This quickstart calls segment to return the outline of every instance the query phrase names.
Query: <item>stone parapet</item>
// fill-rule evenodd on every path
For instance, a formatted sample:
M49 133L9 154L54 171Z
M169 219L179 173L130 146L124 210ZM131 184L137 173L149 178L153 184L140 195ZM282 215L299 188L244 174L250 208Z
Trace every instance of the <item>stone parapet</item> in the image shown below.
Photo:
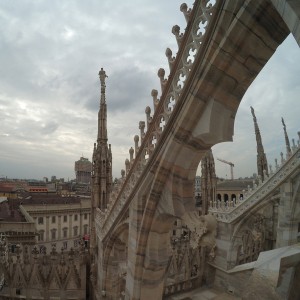
M270 172L270 176L265 176L265 181L259 180L258 184L254 183L252 188L248 187L248 191L245 191L243 199L238 199L235 201L219 201L217 200L210 203L209 213L215 216L218 221L227 223L231 223L237 220L243 213L252 209L256 205L262 201L262 199L266 199L268 195L272 195L277 188L285 181L296 172L299 172L300 162L300 148L298 145L294 150L293 154L289 157L286 160L282 159L281 164L276 166L275 172Z

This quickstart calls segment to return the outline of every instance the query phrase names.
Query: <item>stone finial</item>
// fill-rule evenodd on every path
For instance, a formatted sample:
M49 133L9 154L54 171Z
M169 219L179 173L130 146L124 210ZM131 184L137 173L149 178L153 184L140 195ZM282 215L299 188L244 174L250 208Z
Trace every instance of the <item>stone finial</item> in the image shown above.
M28 245L25 245L24 248L23 257L23 261L25 265L29 264L30 263L29 260L29 252Z
M224 209L226 204L225 203L224 199L221 199L220 205L222 209Z
M56 258L58 254L56 250L56 244L54 244L56 243L52 244L50 255L50 257L52 260L56 259Z
M32 251L33 257L35 260L38 258L39 252L36 246L35 245Z
M75 252L72 246L69 252L69 258L68 256L69 260L69 261L73 262L74 260Z
M285 123L283 118L282 117L282 122L283 126L285 139L286 147L286 157L288 158L290 157L292 152L291 149L289 140L287 132Z
M62 266L66 265L65 257L64 253L64 249L62 246L60 256L60 265Z
M146 115L147 127L147 131L149 127L149 123L150 124L152 119L151 116L151 109L148 105L145 110Z
M164 91L167 81L168 80L164 78L165 74L165 70L162 68L161 67L158 71L158 74L157 72L159 79L160 77L161 88L163 94L163 92Z
M273 174L272 165L271 164L269 166L271 176Z
M259 185L261 185L263 181L262 176L260 175L258 175Z
M284 162L283 152L280 153L281 159L281 164L285 163Z
M20 256L22 251L21 246L22 245L18 244L17 243L15 251L17 258L18 261L20 261Z
M19 263L21 262L21 253L22 251L20 247L21 247L20 244L17 244L15 250L14 254L15 252L16 254L18 264Z
M122 178L126 177L125 176L125 170L123 169L122 168L121 173Z
M126 176L129 172L130 168L130 163L128 159L125 160Z
M268 179L267 169L266 171L264 168L263 172L264 176L263 178L264 182L267 178Z
M159 102L158 97L157 99L158 93L159 92L155 89L152 89L151 94L151 95L153 99L154 111L155 111Z
M188 7L186 3L182 3L180 7L180 11L183 12L185 18L187 23L189 22L191 13L191 9L188 9Z
M183 35L184 34L180 33L180 27L178 25L174 25L172 29L172 33L175 35L178 46L179 47L180 47L182 40Z
M134 148L133 150L132 146L129 150L130 157L130 161L132 164L133 160Z
M168 60L170 70L171 72L175 61L175 57L172 56L172 52L170 48L167 48L165 53Z
M140 133L141 139L141 144L144 138L145 134L144 129L145 131L145 123L144 121L140 121L139 124Z
M139 149L138 144L139 140L139 136L137 135L134 136L135 148L135 156L136 156Z
M279 168L278 161L276 157L275 162L275 166L276 170Z
M7 246L6 241L2 239L2 241L0 238L0 256L1 260L0 263L3 263L5 261L5 257L7 252Z
M292 140L292 152L294 153L296 150L297 148L294 137Z

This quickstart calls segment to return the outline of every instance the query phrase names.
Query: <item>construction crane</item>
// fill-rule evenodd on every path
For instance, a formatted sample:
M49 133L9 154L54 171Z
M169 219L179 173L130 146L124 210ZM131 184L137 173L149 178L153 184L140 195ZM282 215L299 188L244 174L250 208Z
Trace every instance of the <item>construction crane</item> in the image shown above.
M234 178L233 174L233 170L234 164L231 162L229 162L225 160L218 158L216 159L222 162L230 165L231 169L231 180L235 179Z

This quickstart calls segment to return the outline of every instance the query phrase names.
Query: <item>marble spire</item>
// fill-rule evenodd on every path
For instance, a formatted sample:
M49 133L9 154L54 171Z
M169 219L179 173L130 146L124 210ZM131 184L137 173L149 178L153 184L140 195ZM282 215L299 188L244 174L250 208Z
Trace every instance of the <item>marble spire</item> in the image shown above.
M264 179L264 169L267 176L268 174L268 165L266 155L264 151L260 131L258 126L257 121L253 107L251 107L251 112L253 117L255 133L257 145L257 169L258 175L260 175L263 181Z
M217 180L215 170L215 166L213 154L211 149L209 149L201 160L201 189L202 211L202 215L204 215L208 213L208 207L209 203L210 203L216 199L216 184Z
M283 118L282 117L282 121L284 133L286 146L286 154L287 158L290 157L291 153L292 153L290 145L290 143L286 129L286 126Z
M98 116L98 136L97 140L98 144L99 142L106 143L107 141L107 109L105 93L106 86L105 83L105 79L108 77L103 69L103 68L99 71L100 85L101 89L100 102L100 106Z
M111 146L106 142L108 141L107 134L107 107L105 93L105 79L108 77L102 67L99 73L100 83L101 87L100 106L98 117L98 134L96 152L95 170L94 174L95 178L94 187L98 194L94 196L97 198L96 205L99 208L103 211L106 210L109 199L110 192L112 184L112 161Z

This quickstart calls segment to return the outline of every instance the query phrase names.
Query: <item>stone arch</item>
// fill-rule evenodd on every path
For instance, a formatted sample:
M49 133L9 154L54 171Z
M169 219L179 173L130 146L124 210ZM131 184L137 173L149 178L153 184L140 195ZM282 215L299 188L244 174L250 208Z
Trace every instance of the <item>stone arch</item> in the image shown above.
M145 182L152 182L146 197L139 195L139 199L144 199L145 205L142 212L134 218L140 221L132 226L140 229L136 234L136 244L132 248L130 244L131 256L133 260L130 264L133 269L129 270L128 277L128 282L135 283L126 289L126 296L131 299L159 299L163 296L164 280L170 256L170 231L176 218L182 218L187 211L195 211L194 191L193 189L197 168L200 161L206 150L201 151L193 149L190 145L183 145L177 141L172 141L171 149L178 155L172 155L174 160L170 165L166 160L160 158L160 165L155 167L155 172L149 171ZM187 157L191 158L187 161L182 159Z
M111 235L105 246L103 255L103 259L102 263L103 269L102 288L105 292L107 297L115 297L119 299L121 293L125 287L125 280L122 280L122 278L112 278L112 272L115 271L115 274L118 275L118 268L123 268L123 266L118 266L112 260L112 254L115 249L118 253L123 252L122 261L127 261L127 253L128 235L129 225L127 220L121 223ZM112 289L112 285L115 280L115 283L118 279L118 286L114 286Z
M277 230L277 234L276 247L280 247L287 246L294 243L297 243L300 237L300 175L298 174L295 176L291 176L287 181L283 182L280 188L280 201L278 207L279 222Z
M218 8L218 20L212 27L210 38L205 41L205 51L196 57L190 76L187 81L165 129L155 150L147 162L148 166L144 173L150 174L143 177L144 182L151 180L151 186L149 194L145 195L146 203L144 212L137 219L142 222L138 225L136 249L131 249L132 253L131 285L127 290L129 299L147 299L151 292L151 297L160 299L162 292L161 284L158 280L163 274L167 254L158 255L159 261L154 263L150 257L156 255L156 249L147 249L149 242L156 233L156 227L152 222L159 222L161 216L167 216L164 221L171 223L174 216L182 216L184 212L189 210L189 177L197 167L205 151L215 144L232 139L235 115L243 96L257 75L289 33L289 29L268 0L243 2L225 1ZM186 177L187 189L182 185L184 181L175 176ZM145 269L145 262L150 263L149 267ZM150 258L145 257L146 252ZM162 237L163 242L167 239ZM165 232L160 232L165 236Z
M136 219L140 220L139 224L133 225L140 228L137 233L135 249L131 248L135 261L130 263L135 266L128 276L132 276L129 280L135 283L127 292L130 299L160 299L163 292L164 278L170 255L170 231L177 217L181 217L187 209L187 207L195 207L194 194L193 189L196 172L198 166L194 160L191 165L180 174L178 172L179 166L174 162L170 171L155 172L154 178L152 171L148 172L148 178L152 179L144 181L152 183L146 196L140 195L139 199L145 203L144 209ZM162 165L158 166L163 170L165 161L161 160Z
M271 197L267 197L263 202L259 204L255 210L250 212L245 216L237 223L234 226L229 253L228 262L229 260L229 268L232 268L238 264L238 258L239 252L242 248L243 240L248 237L250 243L254 236L261 234L261 236L257 236L260 240L260 251L269 250L272 248L272 245L267 244L266 240L268 236L266 235L265 228L269 227L270 216L268 214L274 213L272 208L275 200L270 201ZM253 227L253 225L259 217L263 218L261 231ZM258 239L255 244L255 248L259 243ZM257 258L256 255L258 254L256 250L254 257L252 258Z
M160 214L155 217L152 223L151 230L148 237L147 245L145 254L144 267L144 274L151 273L147 271L154 267L156 270L156 278L152 278L151 280L156 282L161 285L160 288L163 288L166 272L167 267L170 262L171 252L170 235L170 231L172 228L175 217L169 214ZM145 278L144 283L147 284L147 281L151 278ZM145 294L142 295L145 296Z
M299 24L300 14L299 8L298 10L296 4L296 3L292 1L286 0L280 2L275 0L271 0L272 3L281 17L282 19L285 23L294 37L299 46L300 46L300 30L299 26L296 25Z
M292 208L291 212L293 213L293 216L291 216L291 219L299 220L300 223L300 175L298 175L294 180L293 195L294 193L293 197L294 197L292 204Z

